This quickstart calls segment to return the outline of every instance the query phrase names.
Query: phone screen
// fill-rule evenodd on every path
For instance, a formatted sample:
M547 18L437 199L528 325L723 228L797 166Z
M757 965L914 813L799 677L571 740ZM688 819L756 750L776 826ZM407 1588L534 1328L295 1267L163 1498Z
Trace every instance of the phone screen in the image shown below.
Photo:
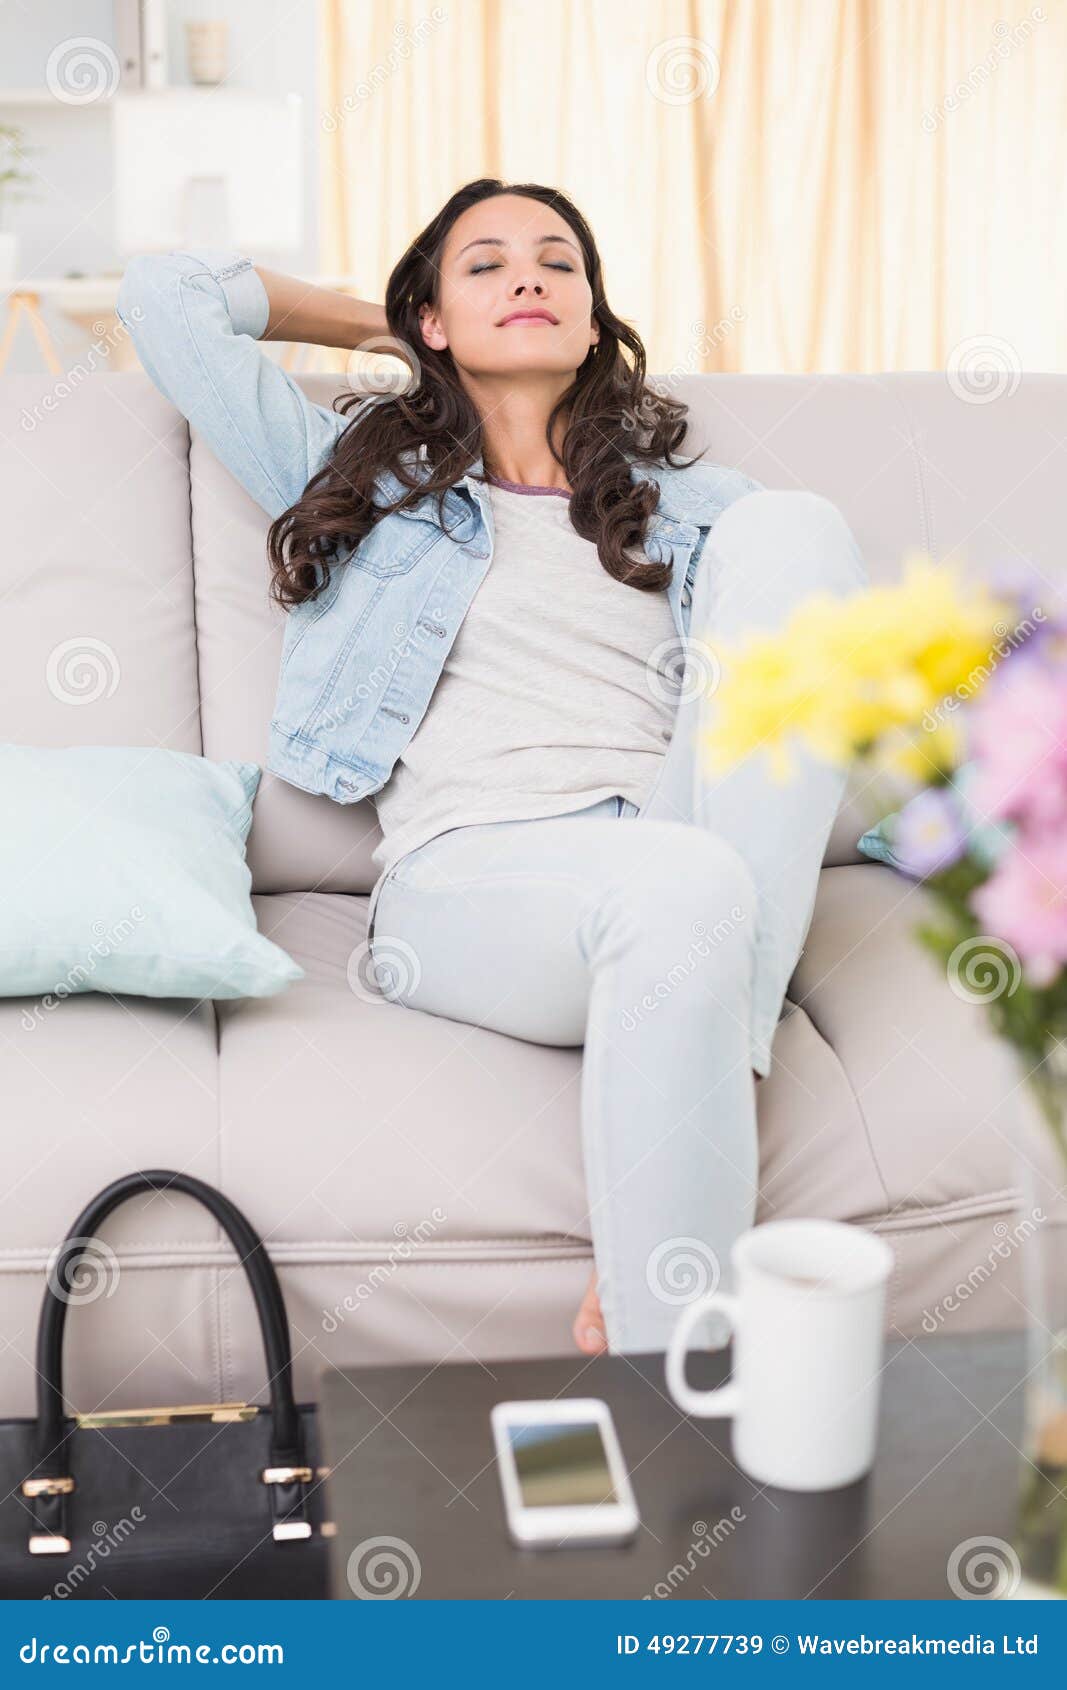
M617 1503L601 1431L597 1422L587 1420L574 1422L548 1422L512 1423L507 1429L517 1469L523 1507L591 1506Z

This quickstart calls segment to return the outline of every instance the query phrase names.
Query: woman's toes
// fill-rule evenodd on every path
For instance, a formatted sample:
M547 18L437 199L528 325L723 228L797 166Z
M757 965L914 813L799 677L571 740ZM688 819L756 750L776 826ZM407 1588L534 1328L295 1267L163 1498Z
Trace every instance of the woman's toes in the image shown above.
M578 1347L586 1353L595 1354L605 1351L607 1347L605 1336L602 1328L593 1322L588 1322L581 1329L578 1338Z
M576 1344L581 1351L588 1354L596 1354L607 1350L607 1344L603 1318L598 1295L595 1272L590 1281L572 1328Z

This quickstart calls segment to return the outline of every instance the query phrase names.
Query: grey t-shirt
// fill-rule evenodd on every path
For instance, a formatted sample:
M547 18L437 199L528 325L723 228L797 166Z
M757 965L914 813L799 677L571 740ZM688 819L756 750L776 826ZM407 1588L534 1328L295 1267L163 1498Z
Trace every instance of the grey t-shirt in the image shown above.
M411 849L458 825L552 816L620 794L641 805L651 791L671 736L677 698L675 673L680 647L666 593L641 591L614 580L603 568L594 543L578 536L570 525L568 493L517 491L512 483L489 483L495 549L490 568L460 626L427 711L375 801L383 839L372 856L381 874Z

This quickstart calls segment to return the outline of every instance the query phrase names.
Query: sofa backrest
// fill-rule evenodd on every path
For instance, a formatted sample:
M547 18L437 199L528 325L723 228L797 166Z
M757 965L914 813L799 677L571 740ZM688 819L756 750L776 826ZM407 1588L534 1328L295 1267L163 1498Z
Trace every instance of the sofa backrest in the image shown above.
M285 615L268 601L264 545L268 519L143 373L96 374L74 386L41 374L0 376L0 485L6 542L0 562L0 739L32 745L143 744L265 763ZM1065 578L1062 518L1067 477L1067 376L1025 373L1012 391L976 387L967 396L944 373L889 375L695 375L669 384L691 409L687 453L707 446L713 460L739 467L772 488L810 488L837 502L855 532L875 580L895 579L905 553L916 548L942 557L957 550L983 568L1005 559L1026 560L1052 581ZM264 772L248 850L255 891L369 891L376 876L370 855L380 836L372 800L348 807L303 792ZM873 817L857 786L843 804L828 845L826 863L861 861L854 842ZM341 382L332 374L294 377L311 397L329 405Z

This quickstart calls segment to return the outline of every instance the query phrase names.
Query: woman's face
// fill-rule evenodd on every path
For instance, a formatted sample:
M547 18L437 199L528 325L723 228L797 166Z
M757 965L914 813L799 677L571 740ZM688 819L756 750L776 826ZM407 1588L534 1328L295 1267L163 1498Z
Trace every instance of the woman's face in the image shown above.
M581 249L568 223L550 207L521 195L499 195L468 208L451 227L441 257L438 306L422 306L420 318L425 343L436 350L449 349L457 368L479 378L525 372L552 373L571 379L600 335L592 315L592 293L585 272ZM532 311L541 314L533 318L514 314Z

